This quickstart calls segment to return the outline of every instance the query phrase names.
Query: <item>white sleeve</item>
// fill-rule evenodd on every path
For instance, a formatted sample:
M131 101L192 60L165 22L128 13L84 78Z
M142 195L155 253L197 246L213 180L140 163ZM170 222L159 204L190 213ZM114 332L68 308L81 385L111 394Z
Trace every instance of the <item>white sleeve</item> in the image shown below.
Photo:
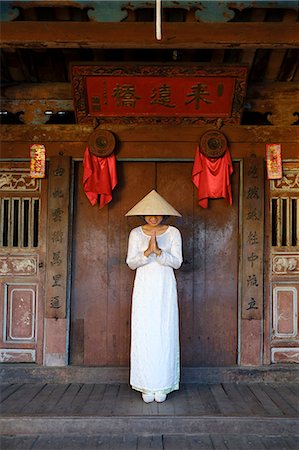
M148 258L144 255L144 251L139 248L139 244L140 240L139 240L135 229L133 229L130 233L129 238L127 255L126 262L130 269L134 270L140 267L149 263L150 262L150 258Z
M157 261L162 265L169 266L175 269L178 269L181 265L183 260L182 253L182 240L181 235L178 229L177 228L173 228L174 232L173 233L173 237L170 252L167 252L163 250L162 251L161 255L157 257Z

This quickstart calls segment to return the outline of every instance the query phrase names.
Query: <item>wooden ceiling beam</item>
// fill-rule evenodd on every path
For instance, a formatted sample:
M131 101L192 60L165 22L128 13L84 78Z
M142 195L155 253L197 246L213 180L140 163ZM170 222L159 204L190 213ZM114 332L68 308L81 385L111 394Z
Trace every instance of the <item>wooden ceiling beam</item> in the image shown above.
M278 22L228 23L168 22L162 23L162 41L155 40L155 26L153 22L105 23L81 22L17 22L1 22L1 48L8 48L99 48L107 49L120 48L168 49L198 49L213 48L217 49L228 48L248 49L253 48L299 48L299 22L286 24Z
M5 144L18 142L63 143L70 142L70 144L79 143L86 143L94 128L89 125L73 124L75 125L0 125L1 147ZM120 125L111 125L101 126L102 129L107 129L111 131L116 135L118 142L127 142L151 146L155 142L170 143L170 147L178 142L192 143L199 141L200 137L204 132L213 128L209 125L187 126L178 127L176 126L169 126L162 129L160 125L154 126L129 126L125 124ZM238 126L225 126L221 129L227 137L230 142L247 144L250 152L250 145L254 143L285 142L293 143L298 145L299 135L299 127L293 126L286 127L276 126Z

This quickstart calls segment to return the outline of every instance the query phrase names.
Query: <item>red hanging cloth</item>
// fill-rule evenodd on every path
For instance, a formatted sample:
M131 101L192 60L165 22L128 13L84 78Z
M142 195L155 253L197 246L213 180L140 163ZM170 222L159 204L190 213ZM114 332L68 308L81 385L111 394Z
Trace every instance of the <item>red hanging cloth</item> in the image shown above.
M102 208L112 200L112 191L118 183L116 164L116 159L114 153L113 153L107 157L101 158L94 155L86 148L83 161L83 186L86 195L93 206L97 203L99 194L100 196L100 200L99 207Z
M223 156L217 159L204 156L197 146L192 175L192 181L198 189L198 195L199 205L204 208L208 208L208 198L226 198L229 202L231 206L232 203L232 196L230 180L230 176L233 172L233 166L228 148Z

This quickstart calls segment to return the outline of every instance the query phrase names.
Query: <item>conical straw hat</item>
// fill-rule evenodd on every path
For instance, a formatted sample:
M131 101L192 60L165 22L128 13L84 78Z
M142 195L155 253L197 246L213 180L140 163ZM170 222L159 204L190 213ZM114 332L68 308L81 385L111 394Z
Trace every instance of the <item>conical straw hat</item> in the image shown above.
M160 195L154 190L153 190L148 194L141 200L130 210L124 215L129 216L137 216L154 215L173 216L177 216L181 217L181 214L176 210Z

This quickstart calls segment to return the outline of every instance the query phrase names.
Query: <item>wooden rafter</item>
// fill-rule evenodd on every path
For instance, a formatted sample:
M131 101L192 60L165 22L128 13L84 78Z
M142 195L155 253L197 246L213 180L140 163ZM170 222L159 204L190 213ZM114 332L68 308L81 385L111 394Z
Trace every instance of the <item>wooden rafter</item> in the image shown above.
M55 22L35 22L33 27L32 22L18 22L1 23L1 48L111 48L149 48L153 49L174 48L204 49L209 48L242 48L246 49L255 48L299 48L299 23L289 23L286 27L285 23L208 23L195 22L179 23L169 22L162 24L162 40L158 42L155 38L154 23L145 22L117 23Z

